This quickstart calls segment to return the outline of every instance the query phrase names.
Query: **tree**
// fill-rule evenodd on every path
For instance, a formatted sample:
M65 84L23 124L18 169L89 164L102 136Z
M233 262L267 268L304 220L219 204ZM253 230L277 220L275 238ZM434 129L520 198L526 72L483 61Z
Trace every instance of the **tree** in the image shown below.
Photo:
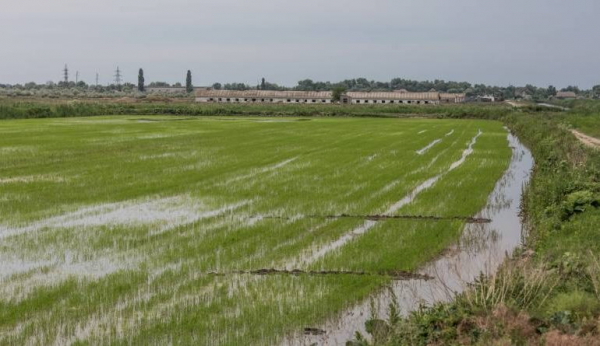
M549 85L551 86L548 86L547 91L548 96L555 96L557 92L556 86L555 88L553 85Z
M295 88L296 90L305 91L313 91L315 88L314 82L310 79L305 79L307 80L303 80L299 81L297 87Z
M221 90L222 88L222 87L221 83L214 83L213 85L213 89L217 90Z
M190 93L193 92L192 77L191 71L189 70L187 71L186 80L186 92Z
M266 82L265 78L262 78L260 89L262 90L266 90Z
M226 83L223 87L223 89L228 90L251 90L252 88L252 87L243 83Z
M593 94L598 95L600 95L600 85L596 85L595 87L594 85L592 89L593 93Z
M342 86L338 86L334 88L332 92L332 100L335 102L339 102L341 99L342 94L346 92L346 88Z
M144 92L145 90L144 82L145 82L143 69L141 68L139 69L138 78L138 85L137 87L139 92Z
M581 93L580 92L580 90L577 86L573 86L569 85L568 87L561 89L561 91L566 92L573 92L577 94Z
M505 99L514 99L516 96L516 87L512 86L514 85L509 85L508 87L504 88L504 90L502 96Z

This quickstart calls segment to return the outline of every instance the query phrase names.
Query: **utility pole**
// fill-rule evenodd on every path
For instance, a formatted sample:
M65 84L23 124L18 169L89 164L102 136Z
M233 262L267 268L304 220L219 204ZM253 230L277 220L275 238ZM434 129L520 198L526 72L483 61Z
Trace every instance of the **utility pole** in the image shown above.
M66 85L68 82L68 67L66 63L63 71L64 73L64 81Z
M76 71L76 79L75 83L77 84L78 83L79 75L79 71Z
M120 70L118 66L115 73L115 81L116 85L120 86L122 79L121 71Z

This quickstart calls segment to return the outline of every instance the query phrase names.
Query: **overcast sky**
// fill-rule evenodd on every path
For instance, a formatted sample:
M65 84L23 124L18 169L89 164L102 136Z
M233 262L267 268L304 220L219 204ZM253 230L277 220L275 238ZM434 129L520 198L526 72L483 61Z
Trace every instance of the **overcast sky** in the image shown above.
M531 83L542 87L551 84L561 87L571 84L586 88L600 83L600 0L590 0L273 0L0 0L0 83L13 83L57 81L62 78L62 68L67 62L74 78L76 70L80 72L80 79L92 83L98 71L102 85L110 82L117 66L122 70L126 81L136 82L138 68L144 68L147 81L184 82L187 69L192 69L195 85L207 85L216 82L243 82L254 84L263 76L270 82L291 86L301 79L337 81L357 77L386 81L398 77L421 80L442 79L501 85Z

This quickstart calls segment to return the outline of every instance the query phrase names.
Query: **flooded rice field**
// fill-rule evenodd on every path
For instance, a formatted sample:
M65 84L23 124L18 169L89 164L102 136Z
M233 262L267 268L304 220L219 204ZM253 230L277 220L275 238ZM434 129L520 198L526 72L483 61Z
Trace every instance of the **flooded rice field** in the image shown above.
M0 242L0 344L67 345L79 342L90 344L209 344L342 344L363 328L373 303L384 316L393 291L405 313L421 304L450 299L481 272L491 273L519 243L521 231L518 209L522 185L527 182L532 160L529 152L497 122L471 120L377 119L260 119L202 118L195 121L174 121L177 117L104 117L1 122L0 133Z
M320 333L304 333L285 340L284 344L307 345L339 345L353 338L354 334L358 331L367 336L364 323L371 318L386 319L389 315L390 304L397 303L403 315L416 310L421 305L431 305L437 302L449 301L461 292L481 274L488 275L494 274L503 261L521 244L524 229L520 213L520 205L523 187L528 184L533 165L533 158L529 150L521 144L517 138L509 133L508 140L513 152L509 168L497 183L485 206L475 217L492 220L488 223L470 223L466 224L458 241L433 261L425 264L416 271L423 277L398 279L362 303L355 306L319 327Z

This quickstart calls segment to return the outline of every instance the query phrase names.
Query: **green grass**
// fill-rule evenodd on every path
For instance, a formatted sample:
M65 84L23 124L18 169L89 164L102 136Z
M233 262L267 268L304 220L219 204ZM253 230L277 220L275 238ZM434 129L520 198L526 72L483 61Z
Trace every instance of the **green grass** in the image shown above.
M457 239L464 224L460 221L391 220L379 222L372 229L344 245L311 257L365 222L354 218L328 219L319 216L346 214L361 215L383 213L426 180L440 175L438 182L392 214L451 216L471 216L480 210L511 157L504 130L500 122L475 120L324 118L181 117L120 115L77 118L7 120L0 123L0 257L5 273L0 284L0 344L44 344L76 342L83 344L268 344L331 318L388 283L389 279L378 275L298 276L207 275L207 271L227 272L265 268L284 268L367 271L412 270L435 256ZM483 131L463 165L449 171L479 130ZM415 153L437 139L443 140L422 155ZM256 216L279 216L283 219Z
M392 321L391 332L376 344L393 345L465 344L486 345L498 341L510 344L547 344L565 342L573 344L590 344L599 339L600 301L600 227L600 151L585 146L577 140L570 130L577 129L589 135L600 137L600 103L596 100L571 100L557 103L571 110L564 112L551 111L527 114L514 113L502 119L531 151L535 159L535 166L530 183L524 191L521 207L527 231L523 240L523 256L518 255L505 263L498 273L487 278L481 278L478 283L450 302L423 309L400 321ZM421 198L433 193L436 187L423 193ZM417 202L406 208L420 210ZM437 195L438 200L443 200L444 195Z
M138 101L131 103L106 100L83 99L79 100L65 99L52 100L48 99L30 99L0 98L0 119L52 118L63 117L75 117L109 115L167 115L190 116L263 116L267 117L290 116L312 117L316 116L329 117L335 116L372 117L412 117L417 116L447 118L471 118L498 119L502 116L513 112L512 107L504 103L492 104L449 104L441 106L401 105L362 105L358 106L344 105L301 105L279 104L223 104L211 103L207 104L169 100L165 102L154 102ZM534 107L525 109L527 111L537 111Z

